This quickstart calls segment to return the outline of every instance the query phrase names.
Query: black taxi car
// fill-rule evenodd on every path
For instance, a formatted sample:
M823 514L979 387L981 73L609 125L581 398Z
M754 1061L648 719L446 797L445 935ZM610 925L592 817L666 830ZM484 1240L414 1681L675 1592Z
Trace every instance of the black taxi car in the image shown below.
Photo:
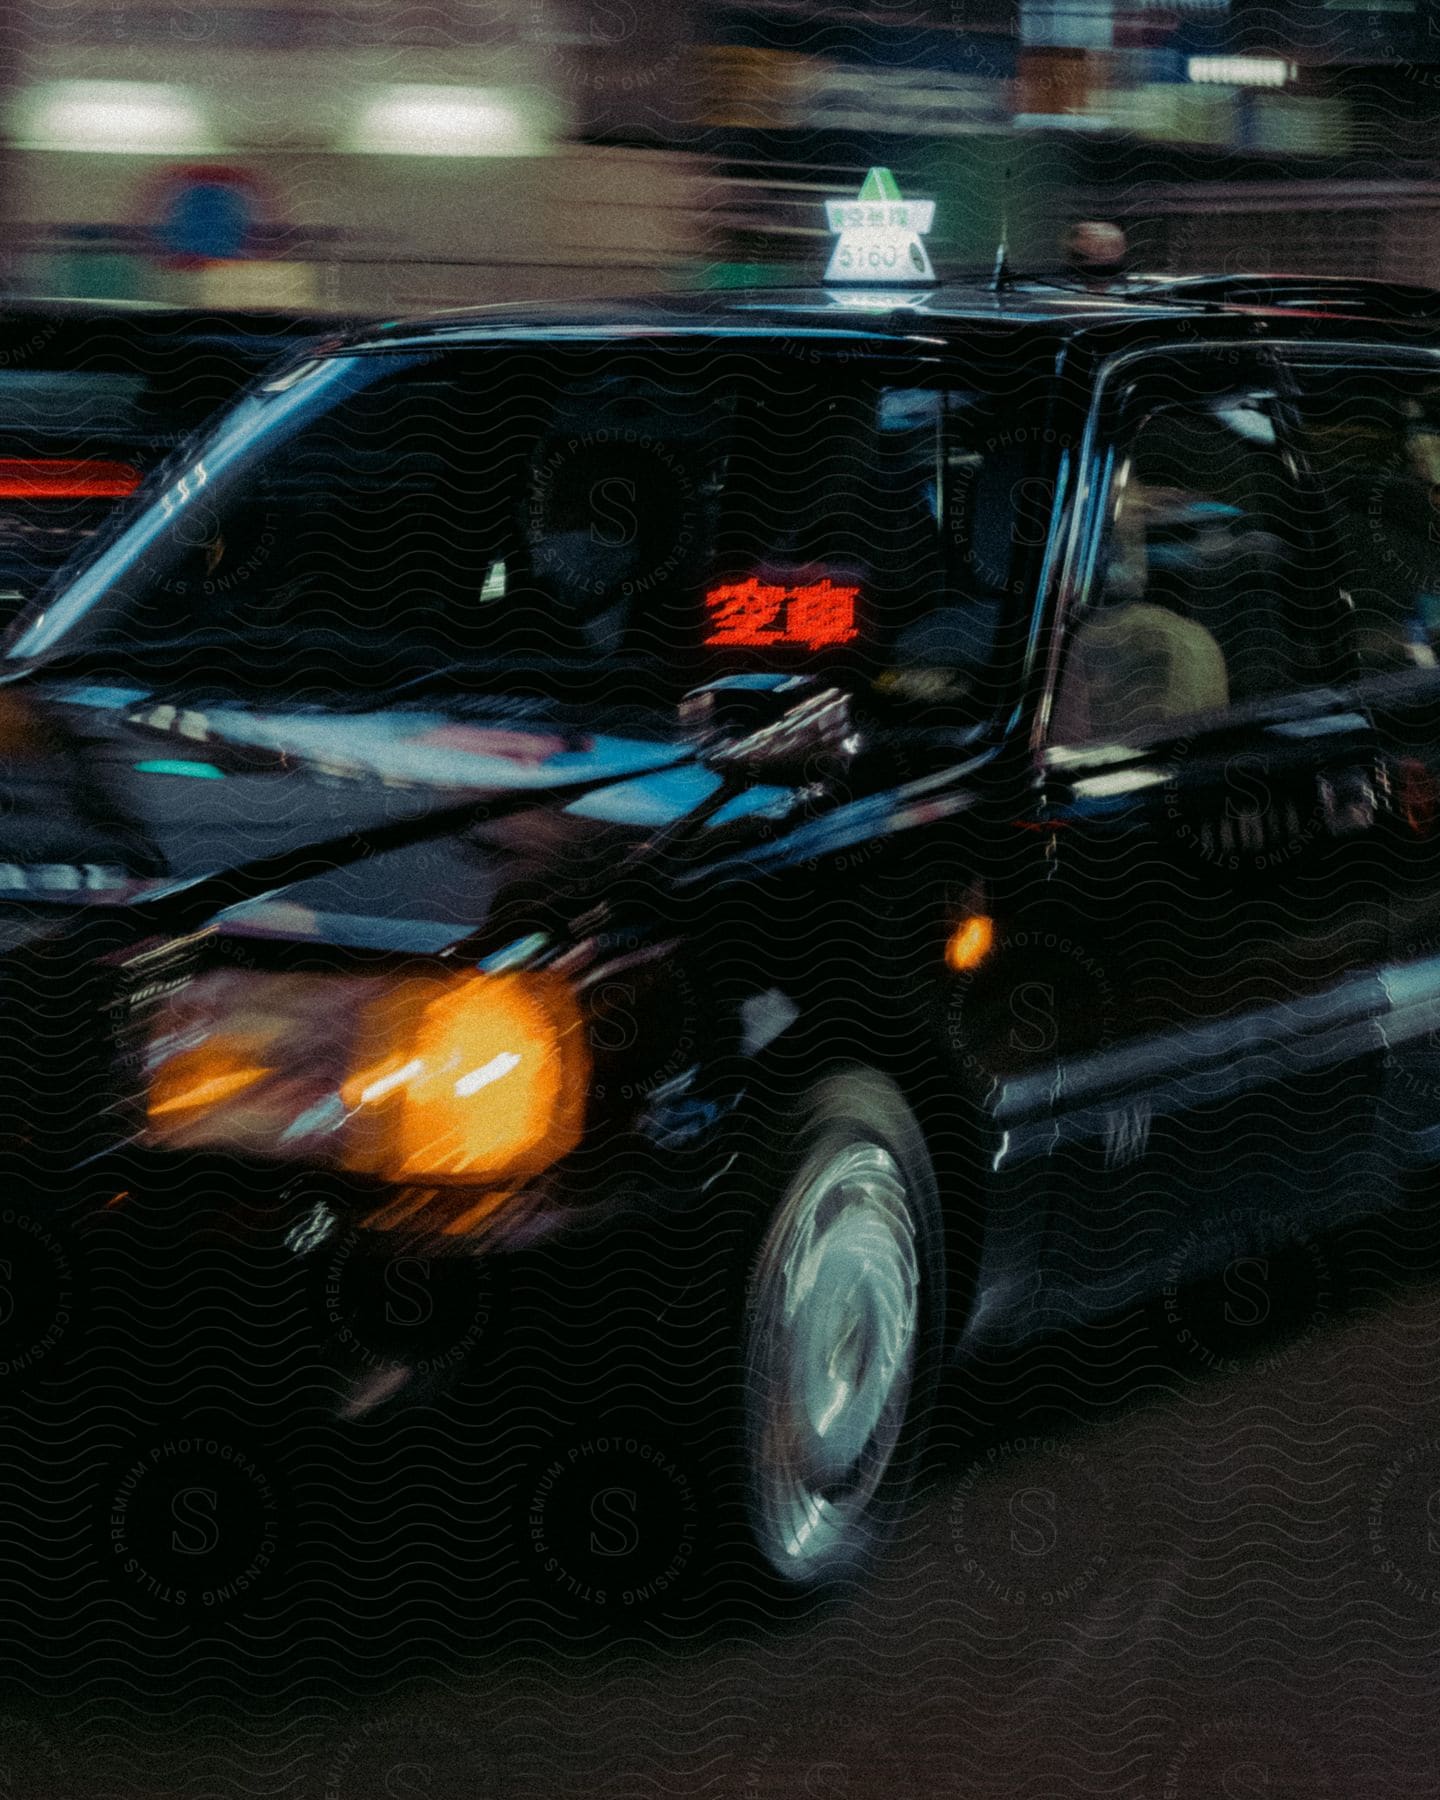
M641 1346L616 1378L714 1427L756 1565L801 1589L853 1569L896 1513L944 1364L1123 1307L1282 1238L1366 1213L1413 1219L1440 1142L1440 665L1440 354L1425 297L1350 282L1123 282L1106 291L1004 277L995 285L800 290L448 315L360 334L265 381L147 490L147 503L20 621L4 648L0 1103L10 1190L66 1216L190 1224L207 1206L301 1262L343 1236L375 1257L564 1258L590 1272L598 1337L633 1312ZM345 1391L352 1413L407 1392L401 1358Z

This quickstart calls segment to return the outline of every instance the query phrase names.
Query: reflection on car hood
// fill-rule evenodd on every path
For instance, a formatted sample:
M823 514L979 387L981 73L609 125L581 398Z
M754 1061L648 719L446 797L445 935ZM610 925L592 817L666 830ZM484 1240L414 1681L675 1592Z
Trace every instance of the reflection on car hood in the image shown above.
M507 890L548 883L581 891L587 875L657 826L678 820L711 798L721 784L663 717L580 731L544 703L466 700L456 705L337 713L303 705L180 704L143 689L53 680L0 688L0 902L6 903L0 937L13 942L23 919L44 920L88 904L149 900L264 859L293 859L283 879L223 910L222 928L379 948L436 950L473 932ZM456 809L492 800L485 818L462 828ZM744 801L762 805L784 790L762 790ZM398 827L403 842L386 848L386 832Z

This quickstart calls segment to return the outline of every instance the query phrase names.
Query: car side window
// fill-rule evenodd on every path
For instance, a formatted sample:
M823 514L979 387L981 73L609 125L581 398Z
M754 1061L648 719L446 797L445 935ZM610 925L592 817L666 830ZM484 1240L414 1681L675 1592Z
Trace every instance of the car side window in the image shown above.
M1362 669L1369 674L1436 665L1440 638L1440 370L1430 364L1405 368L1314 366L1296 368L1296 406L1302 445L1331 502L1346 586L1354 603L1356 645Z
M1325 647L1315 572L1315 503L1298 481L1278 433L1275 393L1257 386L1136 406L1109 453L1110 477L1102 537L1088 590L1070 636L1050 729L1056 742L1074 742L1163 733L1195 717L1313 685L1322 675Z

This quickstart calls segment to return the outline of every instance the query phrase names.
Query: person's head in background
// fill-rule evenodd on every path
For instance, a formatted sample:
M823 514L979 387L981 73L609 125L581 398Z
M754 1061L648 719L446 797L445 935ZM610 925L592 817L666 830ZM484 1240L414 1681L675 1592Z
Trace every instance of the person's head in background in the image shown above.
M1113 222L1098 220L1082 220L1073 224L1061 239L1065 265L1068 271L1096 284L1103 284L1125 274L1127 247L1124 231Z

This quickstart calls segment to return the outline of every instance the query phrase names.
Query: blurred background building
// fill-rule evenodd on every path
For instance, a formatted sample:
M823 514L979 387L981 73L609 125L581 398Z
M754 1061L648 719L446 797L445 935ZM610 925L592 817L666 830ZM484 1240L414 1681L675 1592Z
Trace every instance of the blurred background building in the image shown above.
M786 278L822 268L827 242L819 199L852 189L875 161L941 203L931 248L939 267L988 267L1004 216L1016 265L1048 267L1065 219L1098 214L1123 221L1142 267L1332 270L1440 282L1440 0L256 0L9 0L1 12L3 278L17 291L398 312L439 304Z

